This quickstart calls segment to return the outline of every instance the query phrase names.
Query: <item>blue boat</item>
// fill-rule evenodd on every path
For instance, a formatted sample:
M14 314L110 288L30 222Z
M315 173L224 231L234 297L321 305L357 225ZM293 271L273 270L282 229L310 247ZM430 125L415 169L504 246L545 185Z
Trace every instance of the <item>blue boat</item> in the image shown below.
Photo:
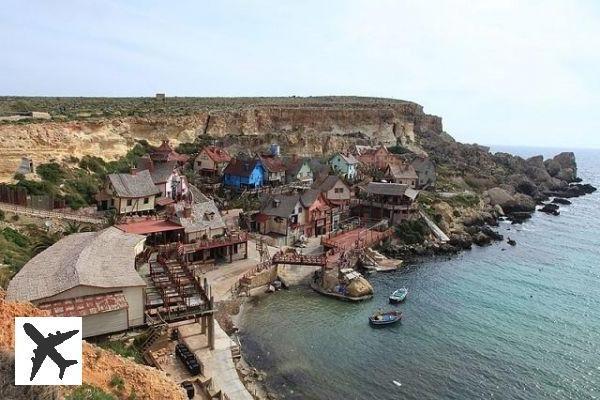
M395 303L399 303L405 300L407 296L408 292L408 288L402 288L395 290L389 297L389 302L393 304Z
M373 326L380 326L391 325L396 323L400 321L402 317L402 312L398 311L391 311L383 312L377 311L373 315L369 316L369 323Z

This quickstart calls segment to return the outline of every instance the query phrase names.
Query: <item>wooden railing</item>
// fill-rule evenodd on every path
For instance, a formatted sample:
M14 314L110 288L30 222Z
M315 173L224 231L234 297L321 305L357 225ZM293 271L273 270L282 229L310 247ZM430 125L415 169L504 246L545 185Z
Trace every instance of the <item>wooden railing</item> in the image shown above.
M180 254L186 254L208 249L243 243L248 240L248 235L245 231L244 232L236 233L209 240L203 240L196 242L185 244L176 242L157 246L159 253L167 254L176 251Z

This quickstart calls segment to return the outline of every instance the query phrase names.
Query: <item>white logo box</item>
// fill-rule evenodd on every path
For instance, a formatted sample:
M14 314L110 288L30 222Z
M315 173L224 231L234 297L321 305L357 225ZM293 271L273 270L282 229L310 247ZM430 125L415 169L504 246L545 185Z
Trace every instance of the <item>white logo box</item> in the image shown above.
M82 385L82 317L15 317L15 385ZM42 363L34 378L30 380L33 366L32 357L44 358ZM65 337L66 332L79 331L54 347L49 344L52 340L56 342ZM26 332L26 328L40 343L47 344L45 352ZM61 364L63 360L67 362L63 366L64 372L63 379L59 379L60 369L56 362ZM30 326L35 327L33 331Z

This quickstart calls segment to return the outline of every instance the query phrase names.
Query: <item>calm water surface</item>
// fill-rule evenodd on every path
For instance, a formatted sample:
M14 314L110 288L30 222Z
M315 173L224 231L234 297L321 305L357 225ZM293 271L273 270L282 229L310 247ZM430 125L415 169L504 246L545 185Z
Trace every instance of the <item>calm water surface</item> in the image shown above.
M559 218L538 213L525 225L501 224L499 232L518 241L516 247L500 244L473 250L449 259L436 259L408 266L397 272L370 276L376 294L373 300L358 304L344 303L318 295L306 288L296 288L252 301L242 321L241 335L245 356L251 364L266 371L270 388L290 399L583 399L600 398L600 198L599 192L575 200L572 206L562 206ZM402 324L386 329L371 329L366 322L371 311L387 304L387 297L393 289L406 285L410 291L407 301L399 307L404 313ZM581 178L600 187L600 151L578 151L577 155ZM518 149L525 156L556 151Z

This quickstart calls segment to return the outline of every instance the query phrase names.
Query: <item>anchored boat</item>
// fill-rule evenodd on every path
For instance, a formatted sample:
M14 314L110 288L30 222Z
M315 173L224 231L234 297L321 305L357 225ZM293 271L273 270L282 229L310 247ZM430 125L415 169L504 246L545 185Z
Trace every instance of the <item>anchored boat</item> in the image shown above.
M401 320L403 314L399 311L392 311L382 312L378 311L369 317L369 323L373 326L381 326L394 324Z
M395 303L399 303L405 300L407 296L408 292L408 288L402 288L395 290L389 297L389 299L390 303L394 304Z

